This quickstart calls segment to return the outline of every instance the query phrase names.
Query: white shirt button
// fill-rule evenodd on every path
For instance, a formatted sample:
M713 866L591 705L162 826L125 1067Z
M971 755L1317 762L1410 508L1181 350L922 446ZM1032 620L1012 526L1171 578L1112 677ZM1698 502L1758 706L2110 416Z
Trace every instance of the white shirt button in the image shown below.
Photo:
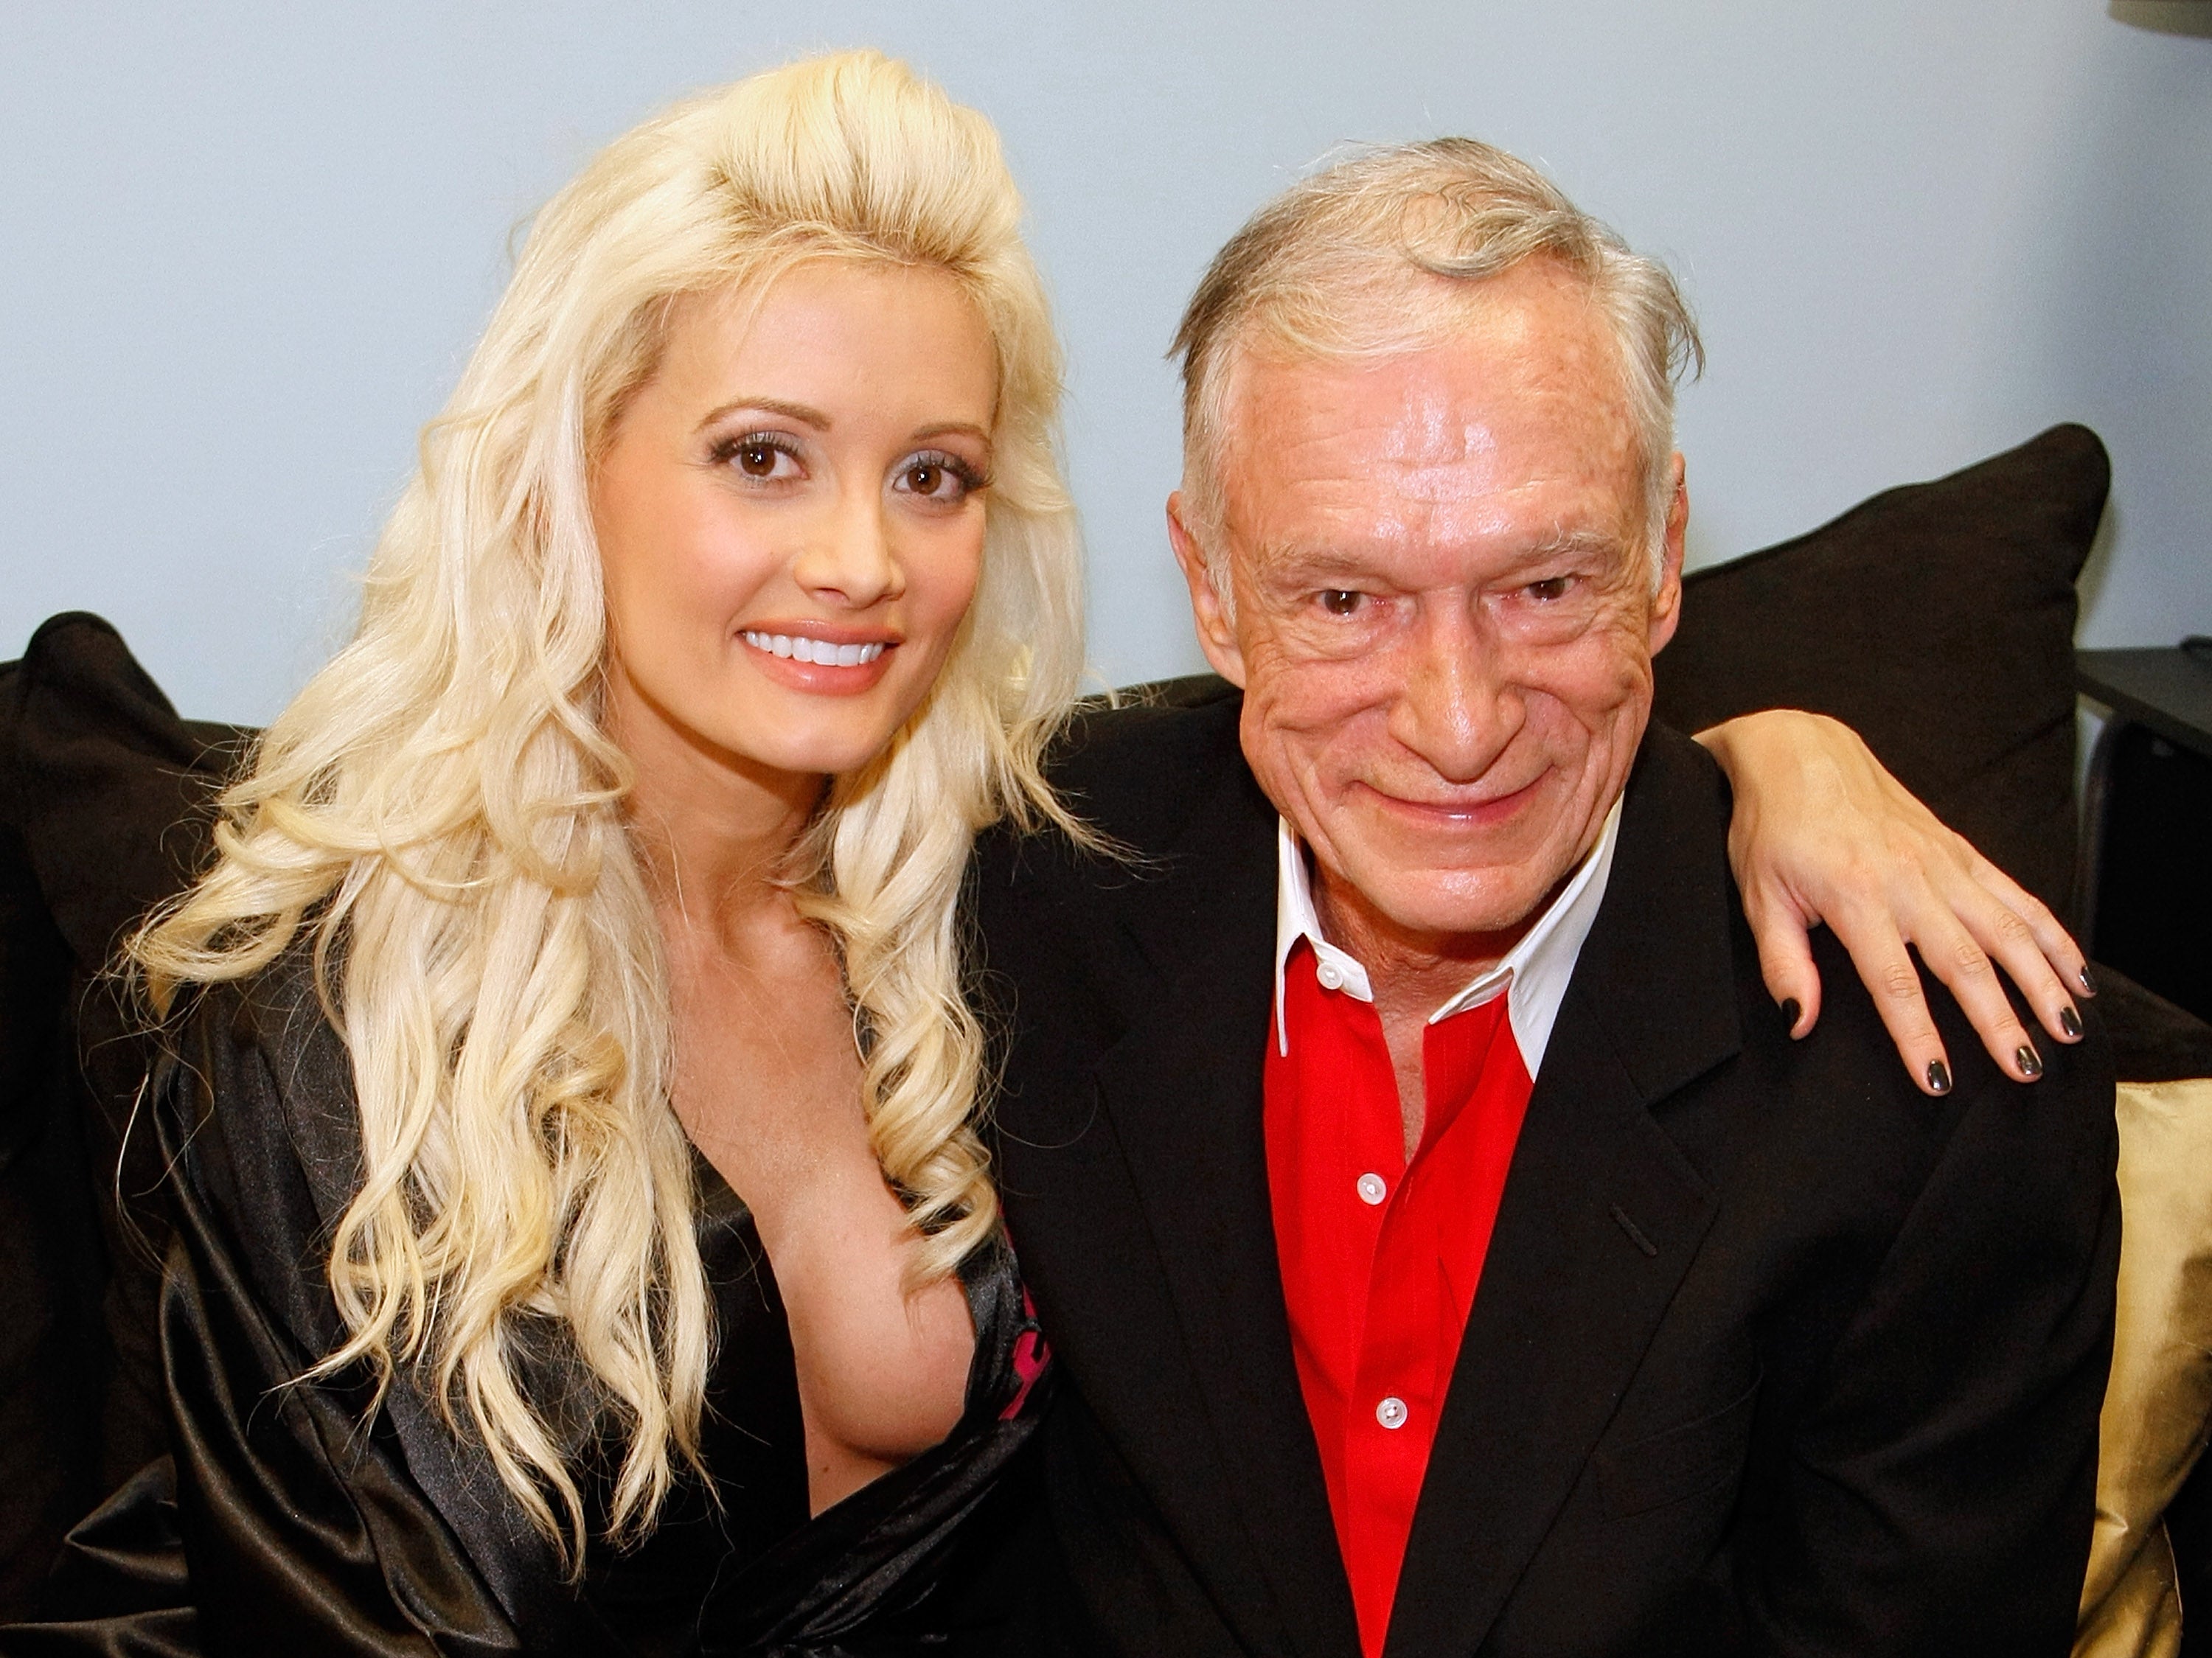
M1387 1396L1377 1406L1376 1412L1376 1420L1385 1430L1395 1430L1403 1425L1407 1417L1407 1407L1403 1400L1395 1396Z
M1317 976L1319 982L1326 988L1333 991L1340 989L1346 979L1341 970L1333 963L1324 963L1317 968Z
M1377 1206L1383 1202L1388 1193L1387 1182L1377 1173L1369 1172L1359 1176L1356 1183L1358 1193L1362 1201L1370 1206Z

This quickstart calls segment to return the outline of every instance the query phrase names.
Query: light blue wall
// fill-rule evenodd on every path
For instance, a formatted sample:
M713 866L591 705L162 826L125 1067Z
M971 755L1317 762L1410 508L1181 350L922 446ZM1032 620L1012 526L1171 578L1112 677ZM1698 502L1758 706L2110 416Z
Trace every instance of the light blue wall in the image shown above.
M1029 0L819 6L398 0L349 7L204 0L191 7L9 0L0 46L0 657L52 610L93 607L112 617L188 713L257 721L272 714L345 627L350 576L501 281L509 233L595 147L671 96L819 46L872 42L915 59L1001 124L1072 349L1071 461L1092 546L1095 660L1109 680L1182 671L1197 665L1159 519L1176 470L1174 382L1160 355L1202 261L1254 205L1336 142L1470 131L1540 160L1583 202L1680 269L1704 321L1712 368L1683 400L1697 558L1719 559L1797 532L1882 486L1952 469L2066 417L2094 424L2115 453L2117 513L2093 588L2085 643L2165 642L2212 620L2212 42L2148 35L2110 21L2097 0L1685 0L1111 4Z

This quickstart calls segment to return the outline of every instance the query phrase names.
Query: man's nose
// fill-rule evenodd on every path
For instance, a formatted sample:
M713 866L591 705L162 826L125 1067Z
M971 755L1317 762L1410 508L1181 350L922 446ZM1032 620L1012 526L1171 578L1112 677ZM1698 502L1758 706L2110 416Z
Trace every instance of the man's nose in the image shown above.
M1405 644L1401 688L1393 705L1389 727L1392 737L1450 783L1468 783L1480 777L1510 743L1525 721L1525 701L1506 671L1499 644L1475 616L1462 615L1433 619Z
M871 489L841 490L830 509L809 526L805 544L793 565L793 578L811 596L841 608L863 610L903 592L903 574L879 492Z

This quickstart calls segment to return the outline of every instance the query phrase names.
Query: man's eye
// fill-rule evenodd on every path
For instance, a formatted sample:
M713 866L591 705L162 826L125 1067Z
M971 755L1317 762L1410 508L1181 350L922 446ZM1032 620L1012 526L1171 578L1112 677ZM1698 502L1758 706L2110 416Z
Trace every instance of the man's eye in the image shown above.
M1321 606L1329 615L1340 617L1348 617L1357 613L1364 596L1358 592L1351 590L1324 590L1318 595Z
M1571 589L1577 579L1571 576L1562 575L1549 578L1529 584L1525 590L1528 596L1540 603L1547 604L1564 598Z

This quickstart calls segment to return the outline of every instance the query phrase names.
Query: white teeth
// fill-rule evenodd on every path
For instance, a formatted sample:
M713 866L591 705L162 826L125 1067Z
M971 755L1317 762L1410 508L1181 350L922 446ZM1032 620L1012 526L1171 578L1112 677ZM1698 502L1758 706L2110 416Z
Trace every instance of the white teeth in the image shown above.
M850 667L872 663L881 656L885 647L883 642L835 644L805 635L773 635L754 630L744 630L741 635L750 646L780 656L804 662Z

